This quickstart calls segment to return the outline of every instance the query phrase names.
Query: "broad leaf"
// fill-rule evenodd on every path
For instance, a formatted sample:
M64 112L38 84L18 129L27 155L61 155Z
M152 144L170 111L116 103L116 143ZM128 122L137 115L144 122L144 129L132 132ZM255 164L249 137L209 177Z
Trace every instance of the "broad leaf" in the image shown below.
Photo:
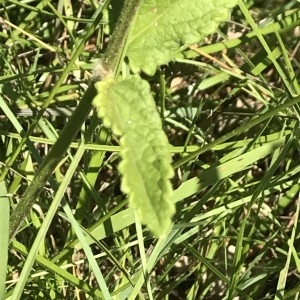
M135 210L138 217L142 223L146 224L151 231L158 237L164 236L169 230L172 224L171 218L175 211L175 207L171 200L172 194L172 188L169 180L173 175L173 170L171 166L171 156L167 149L168 143L167 139L162 129L162 124L151 93L149 84L136 75L132 75L123 80L116 80L111 78L96 83L96 87L99 93L94 100L94 104L98 109L98 113L106 126L111 127L114 134L121 135L120 143L122 147L121 155L122 161L119 166L119 170L123 177L121 188L123 192L128 193L130 206Z
M219 23L228 19L229 11L236 3L236 0L157 0L144 0L142 3L136 20L129 37L129 44L126 53L129 59L131 69L135 72L139 72L141 70L150 75L155 73L157 66L170 62L179 51L181 46L198 43L209 34L215 32Z

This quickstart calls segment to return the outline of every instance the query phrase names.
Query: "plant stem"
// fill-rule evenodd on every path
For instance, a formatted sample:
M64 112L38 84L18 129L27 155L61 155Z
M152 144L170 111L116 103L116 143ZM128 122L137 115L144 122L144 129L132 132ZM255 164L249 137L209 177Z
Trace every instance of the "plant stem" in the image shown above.
M131 29L138 12L141 2L141 0L125 0L117 25L113 33L106 52L105 53L103 58L100 63L102 68L110 75L114 76L118 74L120 69L120 64L123 60L126 51L128 38ZM105 77L106 74L98 74L102 77Z
M83 123L88 116L92 108L91 102L96 95L96 90L94 86L94 80L92 80L81 101L68 122L62 131L57 141L53 146L36 173L33 180L25 192L15 210L12 214L10 221L10 228L9 237L10 241L14 238L22 222L29 212L31 207L36 201L40 193L48 181L59 162L65 154L71 143L80 129ZM133 0L125 0L123 8L117 25L114 33L111 38L109 45L105 53L103 62L106 70L111 71L113 76L117 76L119 68L119 65L124 56L127 38L130 28L138 10L141 0L131 1ZM42 115L42 110L39 115Z
M91 109L92 109L91 100L96 96L96 91L93 83L91 83L69 121L61 132L59 137L43 161L36 173L33 180L25 192L15 210L11 215L10 224L10 234L9 232L10 241L15 235L21 223L28 214L30 209L37 199L40 193L46 184L59 162L64 155L84 122L88 116Z

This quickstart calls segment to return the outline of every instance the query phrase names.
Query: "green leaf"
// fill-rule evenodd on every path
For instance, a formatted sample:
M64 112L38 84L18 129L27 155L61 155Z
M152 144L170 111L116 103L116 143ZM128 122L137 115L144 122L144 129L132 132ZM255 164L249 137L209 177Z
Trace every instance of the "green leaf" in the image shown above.
M117 80L110 78L95 84L99 94L95 97L93 104L98 108L98 114L103 120L105 126L111 127L114 134L121 135L120 143L122 147L121 153L122 161L119 166L119 170L123 177L121 188L123 192L128 194L130 206L134 209L140 221L148 226L148 227L156 236L161 237L167 234L172 224L171 218L175 211L174 203L171 201L172 193L172 188L169 180L173 175L173 170L171 166L171 156L168 150L168 141L162 129L162 124L151 93L149 84L136 75L132 75L123 80Z
M129 59L131 69L135 72L142 70L149 75L153 75L159 65L166 64L174 58L175 54L179 52L181 46L198 43L209 34L215 32L219 23L228 19L229 11L236 3L236 0L212 0L208 1L204 0L149 0L142 2L139 12L133 27L130 33L128 47L126 53Z

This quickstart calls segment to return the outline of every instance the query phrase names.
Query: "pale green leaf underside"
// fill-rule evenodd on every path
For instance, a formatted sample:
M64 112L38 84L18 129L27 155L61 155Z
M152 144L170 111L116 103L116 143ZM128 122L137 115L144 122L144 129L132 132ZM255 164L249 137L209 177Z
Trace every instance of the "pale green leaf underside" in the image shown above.
M129 44L126 53L129 59L131 69L135 72L139 72L141 70L150 75L155 73L157 66L170 62L178 52L181 46L198 43L209 34L215 32L219 23L228 20L229 11L237 2L237 0L146 0L142 2L136 21L129 35Z
M119 171L123 176L121 188L123 192L128 193L130 206L135 210L138 217L141 222L147 225L150 230L157 236L162 237L168 232L172 224L171 218L175 211L175 207L171 200L172 194L172 188L169 180L173 175L173 170L171 166L171 156L168 150L168 141L162 129L162 124L151 93L149 84L136 75L132 75L123 80L107 79L103 81L96 83L96 87L99 93L95 98L93 103L98 109L98 115L102 118L105 125L112 128L114 134L121 135L120 143L122 147L121 155L122 161L119 166Z

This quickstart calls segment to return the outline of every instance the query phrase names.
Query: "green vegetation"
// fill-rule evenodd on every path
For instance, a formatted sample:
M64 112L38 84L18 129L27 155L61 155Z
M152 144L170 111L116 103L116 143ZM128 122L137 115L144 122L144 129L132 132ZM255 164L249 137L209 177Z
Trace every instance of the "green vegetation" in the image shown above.
M8 0L0 2L0 202L0 299L290 299L299 299L299 183L300 160L299 129L300 102L299 69L300 1L257 1L211 0L151 1L146 0L64 1L22 1ZM93 111L92 100L95 105L99 111Z

